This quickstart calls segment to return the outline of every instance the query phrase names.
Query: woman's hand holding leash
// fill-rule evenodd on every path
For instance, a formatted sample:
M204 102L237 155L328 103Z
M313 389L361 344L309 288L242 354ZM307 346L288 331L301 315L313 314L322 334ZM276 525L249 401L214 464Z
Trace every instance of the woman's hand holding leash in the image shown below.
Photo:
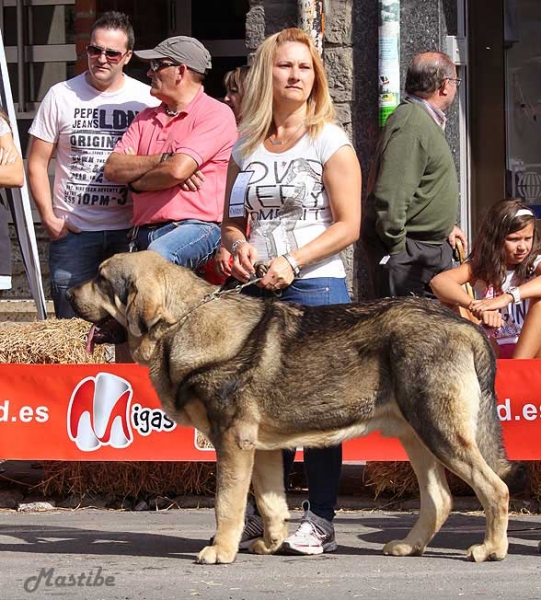
M262 279L258 284L259 286L272 291L283 289L287 287L293 282L295 275L291 264L285 257L281 256L275 258L268 263L257 262L257 251L255 247L247 242L240 240L234 243L233 254L233 262L231 270L233 277L239 281L246 282L255 277L262 277Z
M255 275L255 268L254 266L257 261L257 249L252 245L246 241L239 239L233 243L232 248L233 262L231 270L233 277L239 281L246 282L253 278Z
M259 285L271 291L283 289L289 286L293 281L295 277L291 264L283 256L279 256L268 262L268 270L265 276L262 280Z

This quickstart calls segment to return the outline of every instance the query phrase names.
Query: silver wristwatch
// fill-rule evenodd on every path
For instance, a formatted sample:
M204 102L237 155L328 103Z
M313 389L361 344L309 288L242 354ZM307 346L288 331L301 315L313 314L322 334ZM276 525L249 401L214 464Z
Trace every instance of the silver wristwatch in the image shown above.
M512 296L514 304L520 304L521 300L520 292L518 287L515 286L508 288L507 293L508 293Z
M288 265L290 265L295 276L295 277L299 277L301 273L301 270L299 265L295 258L290 254L286 253L281 256L290 264Z

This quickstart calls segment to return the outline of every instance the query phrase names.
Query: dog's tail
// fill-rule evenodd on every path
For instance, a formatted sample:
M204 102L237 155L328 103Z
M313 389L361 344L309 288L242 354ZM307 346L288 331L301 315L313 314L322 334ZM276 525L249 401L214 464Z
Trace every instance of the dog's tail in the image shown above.
M489 342L484 334L474 336L473 349L475 366L481 391L478 421L477 438L477 444L483 456L489 465L502 479L508 486L511 494L522 492L528 484L528 472L525 463L508 461L502 438L502 430L497 409L497 403L495 390L496 360Z

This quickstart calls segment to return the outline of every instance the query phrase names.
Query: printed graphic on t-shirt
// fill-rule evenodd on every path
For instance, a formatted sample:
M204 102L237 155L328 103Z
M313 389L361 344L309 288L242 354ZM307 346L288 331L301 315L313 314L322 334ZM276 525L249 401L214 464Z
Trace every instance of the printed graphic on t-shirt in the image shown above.
M504 325L493 333L494 337L498 340L498 343L510 343L518 338L522 329L526 315L527 310L524 302L517 305L511 304L507 307L501 310L502 317L504 321Z
M100 108L90 108L78 107L73 109L72 131L70 135L70 155L69 174L64 193L64 199L67 204L99 207L122 206L126 204L128 191L125 185L107 181L103 173L105 163L115 145L138 113L138 111L124 109L120 107L111 106Z
M299 247L296 232L308 220L311 224L318 221L327 221L330 217L329 210L323 192L322 176L323 168L320 162L303 158L287 159L278 158L271 163L266 164L256 161L249 163L245 169L254 172L249 184L246 196L246 208L251 217L251 225L254 237L264 242L266 247L264 254L272 257Z

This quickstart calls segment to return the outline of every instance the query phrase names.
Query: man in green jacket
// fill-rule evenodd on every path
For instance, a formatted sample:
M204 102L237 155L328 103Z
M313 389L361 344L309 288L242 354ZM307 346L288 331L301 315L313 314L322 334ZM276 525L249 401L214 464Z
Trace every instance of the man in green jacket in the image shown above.
M459 196L456 170L452 154L445 137L446 112L452 104L460 81L451 58L439 52L427 52L416 55L408 69L406 80L406 97L388 119L379 140L372 176L373 186L368 196L364 212L361 238L368 262L375 297L415 295L433 297L427 282L438 273L452 267L452 253L457 237L466 242L464 234L456 224Z

